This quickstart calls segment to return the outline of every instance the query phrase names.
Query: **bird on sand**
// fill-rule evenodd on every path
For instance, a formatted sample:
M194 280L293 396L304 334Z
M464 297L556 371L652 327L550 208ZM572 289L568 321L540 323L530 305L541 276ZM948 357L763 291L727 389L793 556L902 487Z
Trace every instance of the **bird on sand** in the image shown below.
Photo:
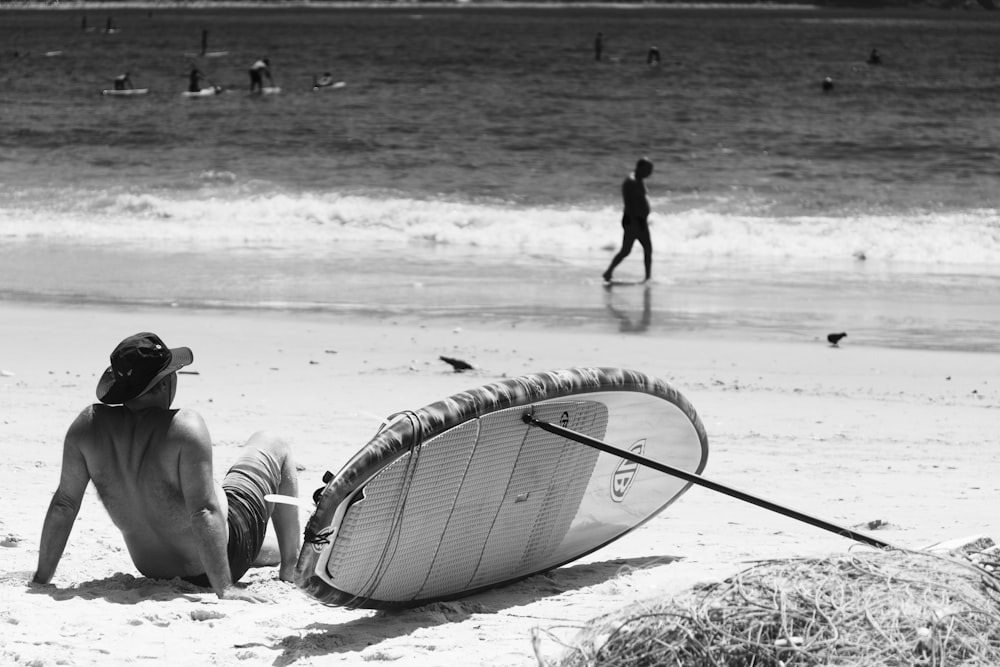
M827 340L831 345L837 347L840 340L847 336L847 333L841 332L839 333L831 333L827 335Z
M460 359L452 358L444 356L439 356L440 360L444 361L452 366L455 372L462 372L466 370L472 370L475 368L470 364Z

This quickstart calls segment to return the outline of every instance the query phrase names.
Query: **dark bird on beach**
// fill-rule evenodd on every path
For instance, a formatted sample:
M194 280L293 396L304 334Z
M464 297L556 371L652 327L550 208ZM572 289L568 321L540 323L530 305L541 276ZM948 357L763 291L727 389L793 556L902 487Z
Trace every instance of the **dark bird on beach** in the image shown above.
M459 359L441 356L439 358L453 367L455 372L462 372L466 370L473 370L474 368L471 364Z
M847 336L847 334L843 332L839 333L831 333L827 335L827 339L829 343L833 346L837 346L840 340Z

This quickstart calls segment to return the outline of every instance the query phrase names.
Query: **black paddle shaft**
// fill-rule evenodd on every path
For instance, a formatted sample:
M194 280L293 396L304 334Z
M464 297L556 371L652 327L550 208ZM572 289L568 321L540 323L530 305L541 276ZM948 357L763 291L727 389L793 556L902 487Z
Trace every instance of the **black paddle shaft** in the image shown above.
M667 465L609 444L573 430L537 419L532 414L524 414L523 421L527 424L576 442L608 453L703 487L710 489L842 536L879 548L895 548L894 546L872 537L775 503L740 490L708 479L700 475Z

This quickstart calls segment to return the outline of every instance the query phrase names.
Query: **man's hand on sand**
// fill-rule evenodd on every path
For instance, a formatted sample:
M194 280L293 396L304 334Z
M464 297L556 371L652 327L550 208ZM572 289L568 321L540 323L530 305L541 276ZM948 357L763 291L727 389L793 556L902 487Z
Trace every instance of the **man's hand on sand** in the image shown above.
M230 600L239 600L254 603L273 603L273 600L265 596L252 593L245 589L233 586L224 589L221 599Z

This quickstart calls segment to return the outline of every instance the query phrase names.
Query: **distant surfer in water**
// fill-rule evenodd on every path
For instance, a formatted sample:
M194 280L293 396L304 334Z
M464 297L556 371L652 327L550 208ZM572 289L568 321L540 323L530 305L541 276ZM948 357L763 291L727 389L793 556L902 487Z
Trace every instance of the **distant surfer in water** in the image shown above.
M263 92L263 78L266 76L270 85L273 83L270 71L270 65L268 57L255 61L249 70L250 80L250 92Z
M598 32L595 37L594 46L595 60L599 62L602 58L603 44L603 32Z
M195 93L200 92L201 88L201 79L203 78L203 74L196 67L192 67L189 74L189 82L188 91Z
M645 157L637 161L635 169L622 183L622 193L624 209L622 220L623 235L622 246L603 275L604 280L610 282L614 270L630 253L635 242L639 242L644 252L645 283L651 279L652 247L648 224L650 206L645 181L653 172L653 163Z
M661 59L659 50L657 46L650 46L649 50L647 54L647 65L658 65Z
M314 88L327 87L332 86L334 82L333 78L330 72L326 72L321 76L314 79Z
M91 480L113 523L120 529L135 567L146 577L165 579L179 577L200 586L211 586L219 598L264 601L234 584L252 566L279 565L279 579L292 582L300 545L298 507L284 504L275 505L264 500L267 493L297 496L297 474L287 443L272 434L256 433L251 437L220 485L213 480L212 443L203 418L191 409L171 409L177 386L177 371L194 360L190 348L169 349L157 335L145 332L125 338L111 353L111 363L97 385L97 398L101 401L84 409L70 426L64 439L60 479L44 520L33 583L49 584L62 555ZM271 545L263 546L269 518L277 539L277 554Z
M880 65L882 61L881 62L881 57L877 49L873 48L870 53L867 63L871 65Z
M126 72L118 76L114 79L113 86L115 90L120 90L133 89L134 86L130 78L130 72Z

